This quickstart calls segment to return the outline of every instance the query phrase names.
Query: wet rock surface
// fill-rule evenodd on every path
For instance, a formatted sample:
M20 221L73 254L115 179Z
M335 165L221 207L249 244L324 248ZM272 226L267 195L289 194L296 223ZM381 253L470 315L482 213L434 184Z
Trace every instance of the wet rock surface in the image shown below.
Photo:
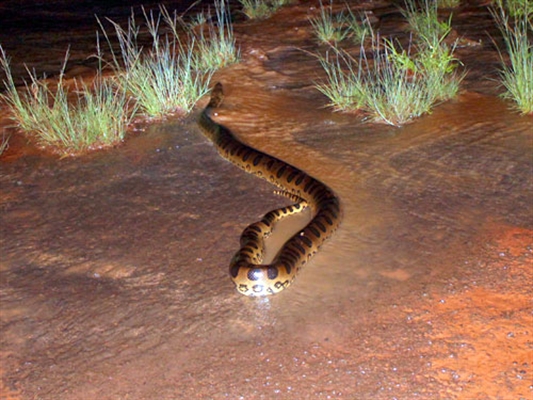
M1 326L0 336L2 396L15 399L238 399L355 398L368 399L501 398L526 399L532 397L532 247L533 119L515 114L497 95L501 89L486 77L497 77L498 52L480 33L489 25L487 9L475 1L457 11L454 28L467 38L482 44L458 49L458 57L469 67L460 97L436 108L433 113L399 129L361 121L360 115L333 113L311 85L322 77L316 59L303 52L317 48L306 18L317 4L302 1L261 22L241 22L235 26L244 61L217 74L226 87L226 100L217 118L248 143L301 168L329 185L340 195L345 213L342 225L287 291L268 299L246 299L233 290L226 270L242 229L269 210L288 202L273 195L271 185L244 173L222 160L194 122L205 100L188 119L141 124L120 147L75 158L58 159L35 148L15 134L13 144L0 161ZM388 3L361 3L373 11L385 32L401 31L399 13ZM79 36L94 43L94 32L80 28ZM82 45L75 50L84 54L93 50Z

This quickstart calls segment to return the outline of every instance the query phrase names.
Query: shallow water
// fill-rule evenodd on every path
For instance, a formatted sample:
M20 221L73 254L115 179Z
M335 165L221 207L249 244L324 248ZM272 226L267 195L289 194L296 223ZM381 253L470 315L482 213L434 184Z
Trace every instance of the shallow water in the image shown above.
M118 148L66 160L48 156L16 139L0 165L0 211L2 332L0 345L4 396L26 399L182 399L359 398L363 399L426 398L528 398L531 394L531 303L533 120L513 113L497 96L498 88L480 76L495 76L487 60L498 61L491 45L458 49L470 70L463 85L466 90L455 100L437 107L434 112L400 129L361 121L361 116L331 112L311 85L320 76L316 61L300 50L316 48L305 18L313 9L305 2L283 9L273 20L242 23L235 27L242 47L243 62L218 73L216 78L225 84L226 100L216 117L249 144L298 166L333 188L343 201L343 224L286 291L268 299L250 299L235 293L226 271L243 228L273 208L290 202L273 194L271 185L241 171L219 157L194 122L206 99L189 119L144 125ZM480 29L472 30L469 21L486 28L486 10L474 5L458 12L456 29L476 42ZM387 31L400 30L398 14L386 3L365 3Z

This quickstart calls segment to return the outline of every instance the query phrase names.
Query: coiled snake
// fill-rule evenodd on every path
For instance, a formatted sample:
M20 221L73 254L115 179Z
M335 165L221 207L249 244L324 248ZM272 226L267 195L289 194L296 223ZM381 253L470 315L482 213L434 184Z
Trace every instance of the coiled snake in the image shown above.
M336 229L340 223L341 213L339 200L330 188L299 169L242 143L229 129L213 121L210 115L213 109L219 107L223 99L222 85L218 82L212 91L210 101L200 116L199 124L206 136L213 142L221 156L227 159L245 171L267 180L281 189L278 193L286 196L295 201L294 205L270 211L259 221L250 225L243 231L240 241L241 247L230 262L230 275L238 291L247 296L262 296L278 293L290 285L301 268L317 251L321 245ZM261 264L264 251L264 239L271 234L274 222L290 214L301 212L306 207L310 207L314 216L308 224L285 243L270 264Z

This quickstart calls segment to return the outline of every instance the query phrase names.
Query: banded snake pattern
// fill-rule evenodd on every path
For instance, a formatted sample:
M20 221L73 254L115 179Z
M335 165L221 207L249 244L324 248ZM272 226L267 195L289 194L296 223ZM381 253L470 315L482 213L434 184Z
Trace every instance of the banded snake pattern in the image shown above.
M261 220L250 225L243 231L240 240L240 248L230 262L230 276L239 292L248 296L263 296L278 293L290 285L301 268L318 250L321 245L339 226L341 219L340 201L333 191L324 184L301 170L281 160L253 148L241 142L229 129L213 120L210 115L220 106L223 100L223 89L221 84L217 83L211 93L211 99L201 114L198 122L205 136L212 141L220 155L247 172L267 180L279 188L277 192L296 202L295 204L268 212ZM303 228L285 242L270 264L262 264L264 249L264 241L272 232L275 222L291 214L302 212L307 207L311 208L313 219Z

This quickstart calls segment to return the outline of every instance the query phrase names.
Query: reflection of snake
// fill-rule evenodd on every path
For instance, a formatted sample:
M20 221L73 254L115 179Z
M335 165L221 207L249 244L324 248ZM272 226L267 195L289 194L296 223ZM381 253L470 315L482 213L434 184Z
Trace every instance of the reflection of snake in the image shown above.
M252 148L242 143L225 127L213 121L210 116L210 112L221 104L223 98L222 85L218 82L212 93L210 102L202 113L199 122L205 134L214 144L221 155L245 171L265 179L282 189L278 193L298 202L294 205L274 210L266 214L262 220L247 227L241 235L241 247L230 262L230 275L238 291L249 296L261 296L277 293L291 284L300 268L307 262L325 240L333 233L340 223L341 214L339 200L327 186L298 169L280 160ZM310 207L315 217L301 230L286 242L277 254L271 264L261 265L264 249L264 240L272 231L273 223L287 215L300 212L306 207Z

